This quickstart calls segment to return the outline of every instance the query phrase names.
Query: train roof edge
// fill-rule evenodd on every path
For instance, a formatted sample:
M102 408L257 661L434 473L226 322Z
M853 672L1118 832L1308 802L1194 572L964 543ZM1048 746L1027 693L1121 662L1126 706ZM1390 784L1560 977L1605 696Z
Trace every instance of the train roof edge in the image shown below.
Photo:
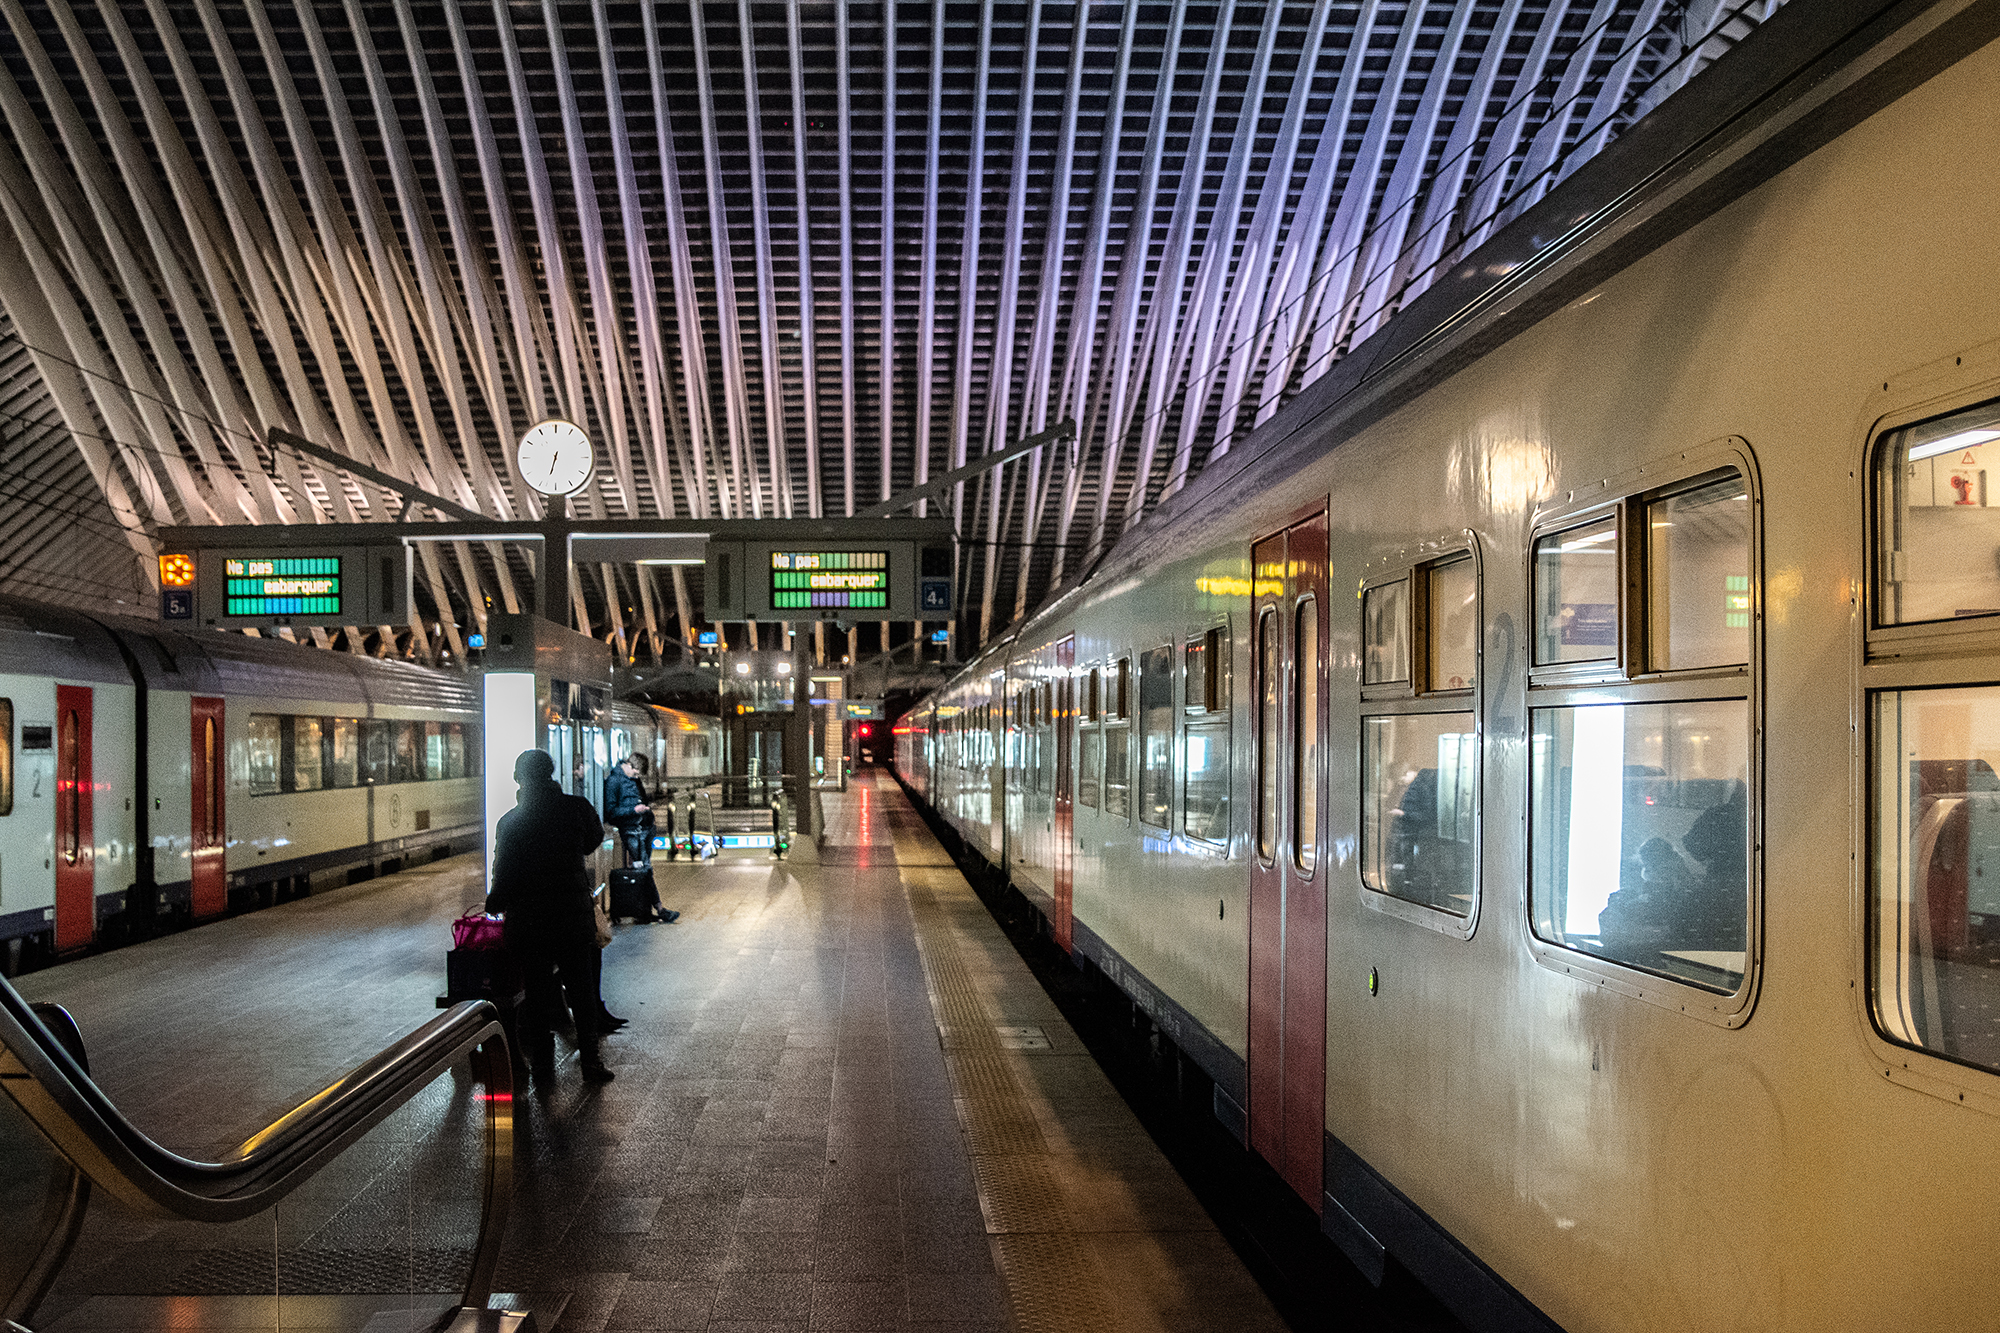
M998 635L943 688L976 674L1096 581L1128 573L1152 558L1148 539L1171 523L1182 541L1200 545L1200 528L1223 521L1214 503L1259 470L1292 470L1312 461L1793 165L1839 133L2000 35L2000 0L1819 0L1788 5L1438 279L1417 298L1183 489L1165 499L1075 575L1049 591L1040 605Z

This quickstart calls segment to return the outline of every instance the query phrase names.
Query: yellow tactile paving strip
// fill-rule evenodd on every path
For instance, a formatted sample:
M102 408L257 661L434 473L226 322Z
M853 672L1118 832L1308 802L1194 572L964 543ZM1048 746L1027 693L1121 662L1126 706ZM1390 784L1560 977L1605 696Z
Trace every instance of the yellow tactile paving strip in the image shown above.
M948 920L932 888L919 886L904 876L920 950L972 1165L979 1199L1017 1327L1024 1333L1107 1325L1114 1307L1088 1250L1076 1244L1069 1209L1031 1105L1000 1047L1000 1019L985 1003L963 963Z
M896 855L990 1245L1021 1333L1084 1328L1103 1333L1229 1328L1235 1333L1282 1329L1284 1324L1056 1010L971 889L925 832L900 819L895 826ZM884 779L882 805L901 797Z

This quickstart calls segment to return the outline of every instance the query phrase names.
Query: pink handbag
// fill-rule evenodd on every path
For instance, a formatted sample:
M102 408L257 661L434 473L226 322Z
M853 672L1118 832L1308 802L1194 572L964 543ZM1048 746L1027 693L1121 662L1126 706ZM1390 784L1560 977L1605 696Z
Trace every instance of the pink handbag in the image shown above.
M455 948L468 950L497 950L503 947L503 920L476 909L451 923Z

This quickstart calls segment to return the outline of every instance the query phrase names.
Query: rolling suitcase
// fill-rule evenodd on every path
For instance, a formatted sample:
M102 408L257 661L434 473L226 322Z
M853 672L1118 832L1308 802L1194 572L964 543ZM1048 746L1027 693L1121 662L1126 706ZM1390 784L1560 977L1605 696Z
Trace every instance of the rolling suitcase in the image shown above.
M609 878L609 913L613 920L624 918L642 920L653 916L658 896L651 867L627 867L611 870Z

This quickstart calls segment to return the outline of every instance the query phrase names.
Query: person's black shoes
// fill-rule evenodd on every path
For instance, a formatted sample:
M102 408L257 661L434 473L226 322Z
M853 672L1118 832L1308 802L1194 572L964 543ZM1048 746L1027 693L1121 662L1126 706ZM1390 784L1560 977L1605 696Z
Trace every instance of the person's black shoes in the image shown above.
M660 909L651 920L657 923L670 924L678 920L680 913L676 910Z
M584 1064L581 1071L584 1081L588 1083L601 1084L611 1082L615 1077L614 1071L601 1063Z
M600 1030L606 1032L616 1031L628 1025L628 1019L610 1014L607 1012L600 1017L599 1024Z

